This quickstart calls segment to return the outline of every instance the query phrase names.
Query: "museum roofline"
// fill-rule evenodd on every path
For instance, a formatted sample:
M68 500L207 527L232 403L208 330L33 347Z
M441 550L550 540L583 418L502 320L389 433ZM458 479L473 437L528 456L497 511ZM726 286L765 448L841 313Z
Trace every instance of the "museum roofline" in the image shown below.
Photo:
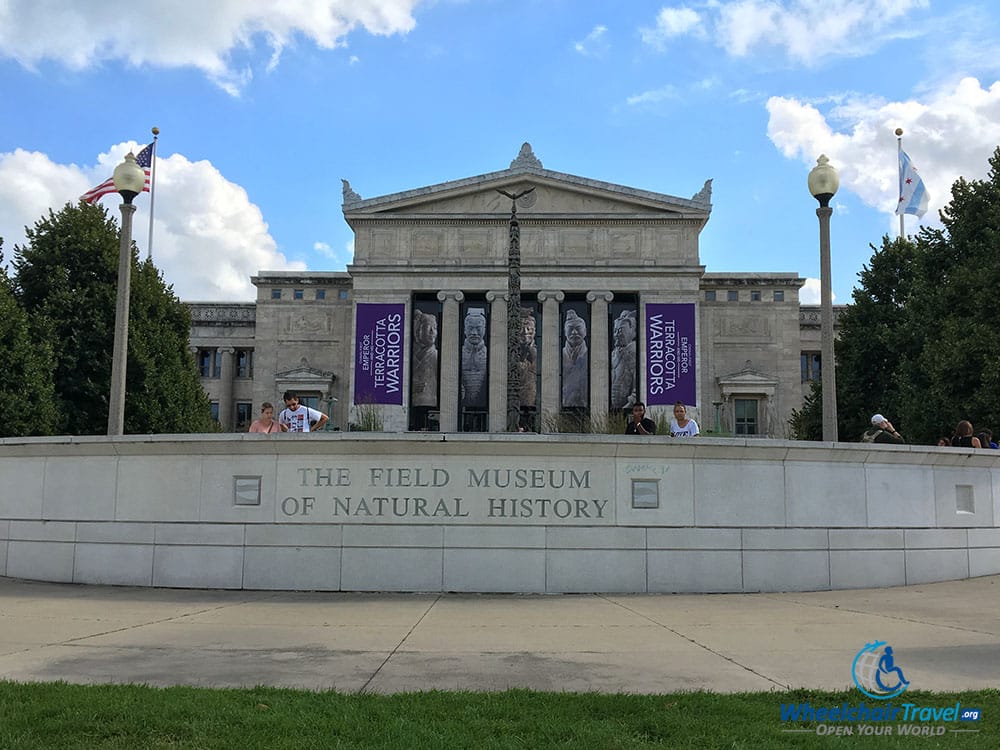
M519 166L507 169L366 199L346 190L342 210L347 218L361 218L365 213L385 207L411 205L423 198L438 197L452 193L463 193L484 188L484 184L492 183L495 187L522 182L525 177L535 177L541 181L568 187L596 190L648 204L652 207L667 208L681 211L684 218L699 218L705 221L713 208L710 200L693 200L629 187L532 166ZM694 212L694 215L683 215L684 211ZM703 188L699 196L707 191Z

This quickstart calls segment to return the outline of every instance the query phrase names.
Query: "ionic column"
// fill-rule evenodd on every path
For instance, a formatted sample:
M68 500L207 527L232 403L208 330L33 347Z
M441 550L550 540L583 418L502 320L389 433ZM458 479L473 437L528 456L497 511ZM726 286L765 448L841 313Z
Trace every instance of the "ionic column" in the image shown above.
M541 388L541 413L543 417L558 414L560 407L560 369L559 303L565 299L564 292L557 290L547 290L538 292L538 299L542 304L542 350L541 363L542 367Z
M506 432L508 345L507 347L507 301L508 294L506 290L492 290L487 292L486 299L491 304L490 321L491 332L490 337L489 409L488 428L490 432Z
M599 419L608 413L610 400L610 381L609 377L610 359L610 351L608 337L608 304L613 298L612 291L590 291L585 298L591 306L590 313L590 409L591 419Z
M459 303L464 300L463 292L456 290L443 290L438 292L437 297L443 304L441 331L441 359L439 371L440 383L440 393L439 426L441 432L456 432L458 416L459 374Z

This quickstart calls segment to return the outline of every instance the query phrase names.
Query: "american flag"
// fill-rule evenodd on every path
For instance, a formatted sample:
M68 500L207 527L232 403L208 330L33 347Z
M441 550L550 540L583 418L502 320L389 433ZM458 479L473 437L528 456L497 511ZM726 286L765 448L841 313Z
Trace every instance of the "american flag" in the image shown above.
M139 166L143 168L145 175L145 181L143 192L150 192L151 166L154 155L155 140L143 148L136 157L136 161ZM113 183L113 176L82 195L80 199L90 203L94 203L102 197L109 194L118 192Z

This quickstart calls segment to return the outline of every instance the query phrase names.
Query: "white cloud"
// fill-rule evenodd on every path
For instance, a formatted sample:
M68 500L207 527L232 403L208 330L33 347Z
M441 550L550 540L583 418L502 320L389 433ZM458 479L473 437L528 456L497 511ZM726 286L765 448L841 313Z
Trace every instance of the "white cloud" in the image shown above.
M701 14L687 7L676 8L664 7L659 11L654 29L640 28L640 36L644 42L658 49L663 49L668 39L688 34L712 40L732 57L743 57L761 49L774 48L800 64L813 65L830 56L857 56L874 49L889 40L922 33L911 25L901 25L899 21L915 10L929 7L929 0L828 0L822 3L811 0L737 0L733 2L709 2Z
M672 85L667 85L658 89L646 91L640 94L627 97L626 103L631 106L649 104L655 104L666 100L679 98L679 94L676 88Z
M640 36L644 42L660 49L665 48L666 42L670 39L687 34L698 36L704 36L703 19L697 12L687 7L675 8L663 7L657 15L655 28L640 28Z
M339 252L326 242L318 241L314 243L313 249L323 257L333 261L336 267L332 270L339 270L345 267L353 261L354 249L354 242L353 239L345 243L343 249Z
M807 305L821 305L821 283L820 279L812 278L806 278L804 286L800 289L799 296L800 304ZM831 297L832 303L836 303L838 299L831 289Z
M988 168L987 160L1000 142L1000 81L984 89L975 78L965 78L959 82L928 93L924 99L889 102L862 97L845 99L823 114L816 105L791 98L773 97L766 103L769 113L768 136L786 157L800 160L811 169L820 153L825 153L839 172L841 187L854 193L865 203L893 217L898 199L898 176L895 128L904 128L903 146L919 170L930 195L930 209L921 222L930 225L937 224L937 212L950 201L952 184L960 175L970 179L983 179ZM909 216L908 224L916 220Z
M82 3L77 0L10 0L0 4L0 57L12 58L29 68L45 60L53 60L77 71L109 61L166 68L193 67L202 70L212 81L235 96L252 79L252 68L233 62L232 55L253 49L261 41L270 50L265 68L274 68L284 48L302 37L327 50L343 45L345 36L360 27L377 36L408 32L416 25L412 13L418 0L215 0L211 2L180 2L140 3L115 0Z
M602 25L597 25L591 31L583 40L574 43L574 47L575 51L585 56L600 57L606 54L610 47L605 37L608 28Z
M248 279L260 270L305 270L305 263L289 262L278 250L258 207L250 201L244 188L229 181L208 161L192 162L179 153L157 159L153 259L180 298L187 300L254 300L256 291ZM128 150L138 150L136 144L121 143L98 157L96 166L89 168L53 163L46 154L20 150L0 154L0 237L4 237L5 259L11 260L14 244L25 244L23 226L31 226L51 208L75 202L83 192L106 179ZM143 196L136 200L137 208L132 231L142 257L148 252L149 196ZM117 195L101 199L110 213L119 219Z

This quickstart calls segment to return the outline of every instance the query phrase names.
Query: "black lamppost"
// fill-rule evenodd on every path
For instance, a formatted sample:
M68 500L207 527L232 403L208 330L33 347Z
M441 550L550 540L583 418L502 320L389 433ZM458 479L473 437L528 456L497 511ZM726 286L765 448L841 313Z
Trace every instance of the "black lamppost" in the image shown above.
M511 214L509 223L507 319L507 432L518 432L521 420L521 406L520 401L521 387L517 356L521 325L520 232L516 214L517 200L534 191L533 187L514 194L497 188L497 192L511 199Z
M124 419L129 317L132 228L132 218L136 209L132 202L135 197L142 192L145 184L145 172L137 163L133 153L129 152L122 163L115 168L113 175L113 184L124 200L120 207L122 216L116 301L115 325L108 422L108 435L122 435L124 431Z
M821 320L821 374L822 396L822 437L824 441L835 442L838 438L834 343L831 280L830 219L833 211L829 204L839 185L839 176L825 155L821 155L808 177L809 190L820 204L816 211L819 220L820 232Z

